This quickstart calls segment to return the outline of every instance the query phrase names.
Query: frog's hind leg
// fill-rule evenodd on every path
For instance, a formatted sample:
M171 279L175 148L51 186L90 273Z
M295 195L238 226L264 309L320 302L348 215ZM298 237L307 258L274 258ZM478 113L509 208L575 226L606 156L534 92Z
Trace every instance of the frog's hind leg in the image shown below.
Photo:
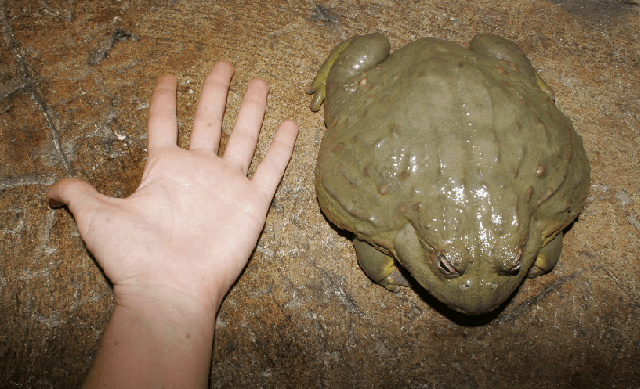
M533 278L549 271L555 266L560 256L563 246L563 235L562 231L557 234L555 238L542 247L534 263L530 269L528 275L529 278Z
M350 44L352 37L342 42L332 50L319 69L316 76L307 89L307 94L314 94L311 105L311 110L314 112L318 111L326 96L326 81L328 77L328 73L340 54Z
M354 246L356 250L359 264L366 274L374 281L390 291L397 292L399 286L409 286L408 282L395 265L393 258L378 250L366 242L356 238L354 241Z
M358 35L350 38L342 42L333 49L318 71L316 76L307 89L307 94L314 94L310 108L313 112L318 111L327 94L327 81L329 78L329 72L333 70L333 65L337 62L340 66L333 71L331 80L341 84L354 76L374 67L389 55L390 48L390 44L387 38L380 33L375 33L366 35Z
M469 44L470 51L471 50L484 55L513 63L518 70L523 73L532 80L535 80L539 88L553 100L555 101L555 93L551 87L540 77L524 52L520 49L516 43L496 35L490 34L478 34L473 38Z

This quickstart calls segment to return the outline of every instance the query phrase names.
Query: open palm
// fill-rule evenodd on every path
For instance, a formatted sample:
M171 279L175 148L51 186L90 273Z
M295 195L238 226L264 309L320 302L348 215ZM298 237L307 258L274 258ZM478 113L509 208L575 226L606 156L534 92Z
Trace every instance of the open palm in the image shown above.
M161 296L178 294L205 304L216 304L240 273L253 249L264 224L269 205L290 158L298 129L294 122L286 121L280 126L270 147L251 179L247 179L247 170L253 156L264 113L268 88L264 81L255 78L249 84L223 157L217 156L226 97L233 69L227 62L218 62L206 79L196 113L189 151L177 147L176 78L169 75L161 77L151 99L148 132L148 158L141 184L134 194L124 199L113 198L98 194L91 185L78 179L63 179L49 190L48 197L53 205L67 204L76 219L81 236L114 285L117 298L128 294L151 293Z

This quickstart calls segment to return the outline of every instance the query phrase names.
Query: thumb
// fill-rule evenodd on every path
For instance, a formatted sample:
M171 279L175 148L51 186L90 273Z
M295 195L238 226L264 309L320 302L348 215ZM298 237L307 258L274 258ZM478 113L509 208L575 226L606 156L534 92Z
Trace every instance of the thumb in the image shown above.
M50 207L59 207L66 205L75 217L77 222L81 224L83 219L92 215L103 203L103 195L99 194L90 184L83 180L76 178L63 178L48 189L47 196Z

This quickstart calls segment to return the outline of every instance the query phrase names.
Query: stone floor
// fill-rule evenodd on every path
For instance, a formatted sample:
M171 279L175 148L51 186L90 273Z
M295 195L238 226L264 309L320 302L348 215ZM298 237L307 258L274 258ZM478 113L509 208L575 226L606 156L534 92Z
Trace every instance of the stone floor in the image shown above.
M44 197L47 187L63 176L83 177L107 195L123 197L135 191L146 159L146 121L151 90L157 77L169 71L178 75L181 144L185 146L204 75L216 60L225 59L235 65L224 134L228 135L248 80L258 76L272 87L256 161L261 159L279 121L296 119L301 129L294 155L276 197L263 234L248 267L222 305L216 325L211 387L336 388L638 388L640 384L640 133L640 8L638 0L379 1L129 1L0 0L0 257L0 386L4 388L70 388L78 386L92 360L114 304L111 287L81 241L69 211L49 209ZM313 168L324 126L322 113L311 113L305 88L332 47L348 36L376 31L386 33L395 49L419 37L434 36L466 44L477 33L492 32L516 41L556 92L558 106L570 117L583 139L592 167L592 187L584 212L568 233L561 261L551 274L525 282L509 302L493 314L474 318L452 313L421 290L408 289L394 295L371 283L358 267L349 238L329 224L319 211L313 187Z

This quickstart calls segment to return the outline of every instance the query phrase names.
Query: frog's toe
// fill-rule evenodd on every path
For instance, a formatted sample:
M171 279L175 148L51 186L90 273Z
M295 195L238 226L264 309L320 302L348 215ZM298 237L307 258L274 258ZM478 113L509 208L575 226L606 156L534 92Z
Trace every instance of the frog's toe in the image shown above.
M394 292L398 292L400 286L410 286L407 280L395 265L393 258L378 250L365 241L355 239L354 244L357 254L358 261L361 267L371 279L388 290Z
M553 102L555 105L555 93L553 89L536 73L536 78L537 84L539 87Z
M310 107L311 111L316 112L320 109L320 105L322 104L325 99L326 95L326 81L320 81L316 78L308 88L307 91L308 94L314 94Z
M563 245L563 233L559 232L554 238L543 247L541 249L534 263L529 270L527 277L532 278L545 274L553 268L559 259Z
M326 84L329 73L331 69L341 52L344 51L351 41L351 39L347 39L334 48L321 66L316 76L306 90L307 94L314 94L310 108L314 112L318 111L326 96Z
M397 293L400 291L399 287L406 287L410 286L408 281L397 268L394 268L391 274L381 281L378 282L378 284L384 287L388 290Z

